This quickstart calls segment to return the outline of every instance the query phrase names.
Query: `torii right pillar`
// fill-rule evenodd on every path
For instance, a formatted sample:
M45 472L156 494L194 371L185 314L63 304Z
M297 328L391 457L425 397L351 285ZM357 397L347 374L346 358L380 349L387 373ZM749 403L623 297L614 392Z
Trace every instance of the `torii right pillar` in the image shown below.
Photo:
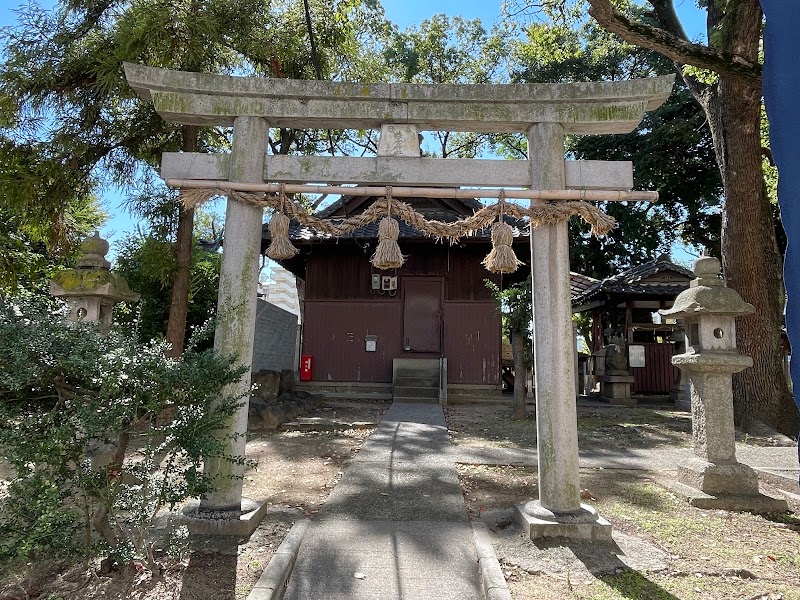
M611 541L611 525L589 506L581 503L580 498L575 377L574 373L575 341L572 319L570 287L568 224L564 221L553 225L541 225L530 230L531 255L534 347L539 498L517 507L518 518L531 538L560 537L597 541ZM536 123L528 130L528 147L532 189L564 189L564 130L560 123Z

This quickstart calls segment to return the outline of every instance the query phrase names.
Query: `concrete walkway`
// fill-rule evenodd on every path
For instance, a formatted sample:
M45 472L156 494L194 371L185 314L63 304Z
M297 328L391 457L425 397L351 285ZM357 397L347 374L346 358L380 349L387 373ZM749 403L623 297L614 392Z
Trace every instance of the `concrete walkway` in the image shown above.
M476 600L484 598L478 567L478 559L472 528L468 518L452 456L442 409L439 405L393 403L343 476L304 536L285 596L286 600L432 600L443 599Z
M437 405L393 403L362 448L304 534L284 597L288 600L476 600L484 598L473 529L467 515L454 463L536 465L536 450L455 446L450 443L442 408ZM580 466L657 471L674 469L676 464L692 455L690 447L665 447L619 451L595 446L580 450ZM738 459L763 473L776 475L779 487L795 492L798 472L796 447L757 447L737 443Z

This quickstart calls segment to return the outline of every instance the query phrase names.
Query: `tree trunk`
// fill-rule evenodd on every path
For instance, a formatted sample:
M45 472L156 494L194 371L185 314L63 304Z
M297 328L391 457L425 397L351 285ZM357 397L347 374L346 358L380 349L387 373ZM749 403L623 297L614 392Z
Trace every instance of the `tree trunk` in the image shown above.
M193 231L194 209L187 209L181 206L174 249L176 261L172 281L170 305L166 336L166 341L172 345L166 354L171 357L178 357L183 354L188 310L191 265L193 245ZM196 152L199 145L199 128L195 126L182 126L182 151L187 152Z
M717 160L723 180L724 199L722 231L722 261L728 284L756 308L756 314L737 320L737 344L741 352L753 358L754 366L734 376L734 407L738 424L753 418L763 421L784 434L795 435L800 424L800 415L793 402L783 370L781 331L783 314L782 257L778 250L771 206L765 192L761 161L760 118L761 104L761 78L758 66L763 16L758 0L733 0L725 2L706 2L708 36L712 47L704 49L684 45L688 40L674 9L674 0L650 0L662 28L654 29L640 22L634 23L616 13L609 0L590 0L592 15L608 30L618 33L627 41L659 52L675 61L680 73L686 64L715 69L720 80L715 84L706 84L684 74L685 82L705 111L714 141Z
M753 358L754 366L734 376L734 406L737 423L746 425L750 419L758 419L787 435L795 435L800 425L800 416L792 399L784 372L781 333L783 314L782 258L777 247L772 210L764 185L760 133L761 90L742 81L721 76L716 90L700 100L707 112L722 177L725 201L722 218L722 262L727 284L757 308L755 314L737 319L737 346L740 352ZM735 19L730 19L726 34L726 50L753 59L757 58L761 26L761 11L757 0L746 0L738 4Z
M719 91L708 103L715 143L724 157L722 172L725 199L722 230L722 257L724 272L729 286L739 292L744 299L756 307L756 313L737 319L737 346L740 352L753 358L754 366L734 376L734 405L737 423L746 424L751 419L761 420L782 433L794 435L800 425L800 417L790 394L783 367L783 353L781 339L783 308L782 260L776 244L772 208L764 188L761 163L760 118L760 92L741 83L722 79L719 84Z
M525 332L520 332L512 331L511 336L512 352L514 367L514 395L512 407L512 418L516 420L523 420L527 418L526 397L525 387L526 379L526 371L524 361L524 349L527 337Z

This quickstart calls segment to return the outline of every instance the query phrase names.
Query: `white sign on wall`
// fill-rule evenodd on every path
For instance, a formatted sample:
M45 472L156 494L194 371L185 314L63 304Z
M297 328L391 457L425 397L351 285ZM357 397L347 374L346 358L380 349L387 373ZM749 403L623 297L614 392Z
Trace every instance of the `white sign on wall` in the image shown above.
M645 347L641 345L629 345L629 366L633 368L640 368L645 367Z
M367 352L375 352L377 344L377 336L370 335L365 336L366 348L365 348Z

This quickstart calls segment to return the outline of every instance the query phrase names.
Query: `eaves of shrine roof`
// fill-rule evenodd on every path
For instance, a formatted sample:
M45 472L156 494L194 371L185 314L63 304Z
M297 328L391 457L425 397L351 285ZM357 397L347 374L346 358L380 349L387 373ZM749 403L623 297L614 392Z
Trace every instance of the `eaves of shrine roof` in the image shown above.
M573 288L572 300L573 306L581 306L601 297L611 295L650 296L674 296L688 287L689 283L694 277L693 272L670 261L668 255L661 255L656 259L631 268L618 274L600 281L596 281L577 293Z
M600 283L600 280L572 271L570 273L570 283L571 297L574 298L584 293Z
M347 214L355 214L360 207L363 210L375 198L368 198L352 196L343 196L315 214L321 218L330 218L337 215L344 217ZM459 213L466 216L484 207L478 200L471 198L454 198L446 201L450 204L439 211L452 222ZM405 202L414 204L414 200L403 199L399 199ZM433 213L435 209L431 210L426 210L426 218L428 213ZM359 205L353 210L354 205Z

